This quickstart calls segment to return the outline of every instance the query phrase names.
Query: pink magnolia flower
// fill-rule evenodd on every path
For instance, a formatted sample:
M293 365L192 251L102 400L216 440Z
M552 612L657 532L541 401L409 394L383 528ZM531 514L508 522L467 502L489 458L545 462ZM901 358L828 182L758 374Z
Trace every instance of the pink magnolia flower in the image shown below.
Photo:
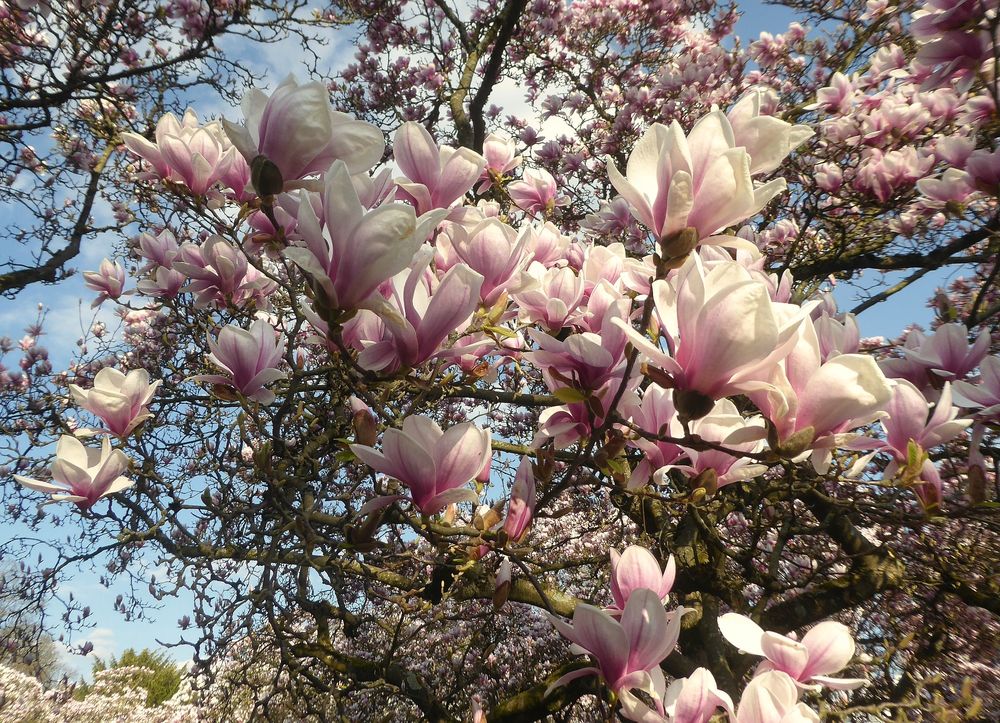
M165 267L171 266L179 251L179 246L173 233L168 229L164 229L154 236L150 233L142 233L132 241L138 255L149 261L140 271L144 273L158 266Z
M770 381L773 386L771 390L751 392L750 397L771 422L777 442L781 445L794 438L798 454L808 449L813 449L812 461L817 470L824 474L829 465L833 449L853 439L848 431L873 421L892 396L892 386L870 355L840 354L822 364L818 338L813 324L805 323L801 325L797 342L791 351L774 370Z
M561 340L534 330L528 332L540 349L524 355L542 370L547 384L552 391L568 387L591 392L595 392L614 379L621 379L626 365L625 350L627 339L622 330L624 326L625 303L611 304L605 311L599 332L585 332L569 335Z
M680 632L681 617L689 610L681 607L668 614L656 592L641 588L631 595L619 620L598 608L582 603L575 608L571 625L550 614L549 619L561 634L595 659L596 666L573 671L562 677L551 686L550 690L577 678L597 674L618 694L637 687L649 693L666 689L659 663L675 648ZM662 702L657 699L656 703L662 712Z
M842 320L824 312L818 318L814 318L813 323L819 343L821 359L825 363L838 354L849 354L858 352L860 348L860 332L854 314L845 314Z
M846 115L851 111L853 98L855 93L852 81L845 75L839 71L834 73L830 80L830 85L817 90L817 102L805 108L810 109L820 109L842 115Z
M735 718L735 723L820 723L820 717L803 703L798 702L799 688L788 674L772 669L753 678L744 691Z
M136 133L122 132L122 141L130 151L150 164L159 178L184 185L195 195L205 195L216 183L221 182L240 195L249 175L247 163L228 139L219 122L211 122L203 126L199 124L196 113L189 107L180 122L171 112L166 114L157 122L154 144Z
M656 559L648 549L637 545L631 545L621 553L614 549L610 549L611 574L610 583L613 600L613 606L607 611L616 616L622 614L633 594L644 589L653 591L661 601L665 602L672 588L676 574L676 565L673 555L669 557L666 565L662 572Z
M350 310L362 306L378 286L407 267L427 236L440 219L441 214L429 214L418 221L413 207L400 203L386 203L368 212L361 203L346 165L338 159L324 177L322 200L323 222L319 220L306 191L301 191L294 237L296 245L288 246L283 253L307 273L323 296L322 305L332 309Z
M177 257L173 263L173 268L192 279L187 289L195 293L197 307L233 305L239 307L247 305L251 300L263 307L267 307L267 296L275 290L276 284L249 264L247 257L237 248L218 235L211 235L199 246L188 242L181 246Z
M688 227L696 228L700 239L706 239L721 230L755 215L775 196L786 188L784 179L776 179L756 188L751 179L752 159L745 148L737 145L730 122L721 111L714 111L698 121L687 138L676 120L669 127L655 122L638 141L630 155L625 176L609 160L607 167L612 185L629 203L635 217L661 239ZM766 154L765 167L780 155L782 142L779 137L768 135L762 141L759 152Z
M481 194L488 190L492 185L493 176L502 178L521 165L522 159L517 153L513 142L496 134L492 133L485 138L483 146L483 154L486 164L480 177L480 181L476 189L477 193Z
M533 518L536 499L536 487L532 465L528 456L522 456L515 478L510 497L507 514L504 522L503 529L511 541L516 542L520 541L526 534Z
M755 280L743 266L735 262L716 263L707 274L698 254L692 254L672 281L660 280L653 283L654 305L670 355L623 321L617 321L631 342L645 358L660 368L675 389L673 401L682 419L695 419L711 411L713 401L730 395L770 388L766 380L775 364L787 355L795 344L797 328L801 320L796 314L777 314L780 306L771 301L766 286Z
M351 173L365 172L381 160L385 147L383 135L377 127L332 109L328 90L322 83L312 82L300 85L291 74L269 96L254 87L245 95L241 103L246 125L237 125L224 120L223 125L229 138L250 165L257 156L263 156L278 168L286 191L299 185L295 181L325 172L335 160L343 161Z
M52 482L42 482L14 474L14 479L27 488L52 495L51 501L72 501L82 510L87 510L102 497L116 493L134 485L134 481L122 476L129 466L129 459L119 450L111 450L109 437L103 437L100 450L85 447L78 439L70 435L62 435L57 444L55 461L51 466Z
M537 262L533 262L521 273L518 288L512 294L517 306L520 318L527 323L540 325L555 333L569 325L571 318L575 315L584 299L584 281L569 267L555 267L547 269Z
M99 417L112 433L120 437L126 437L147 418L151 416L147 406L160 384L159 380L151 384L146 369L134 369L125 374L114 368L106 367L96 373L92 389L86 390L75 384L68 385L75 403Z
M569 237L563 235L555 225L550 222L546 222L539 226L530 226L525 232L527 236L527 247L534 261L547 268L554 266L564 261L570 242Z
M749 172L751 176L774 171L791 152L814 134L808 126L797 124L793 125L772 115L761 114L767 100L774 100L774 91L762 88L755 88L748 92L727 112L726 117L731 125L735 145L744 147L750 158L750 167Z
M441 347L450 334L464 329L479 302L479 290L484 278L464 264L456 264L439 281L427 267L435 255L432 248L424 246L414 256L409 268L394 277L388 285L388 298L380 302L377 315L359 315L358 324L365 323L357 343L363 349L357 361L365 369L394 371L402 367L416 366L434 357L448 355ZM459 353L469 352L466 346Z
M389 428L384 432L381 453L368 446L353 444L350 448L359 459L375 470L396 479L409 489L413 505L424 514L435 514L450 504L465 501L474 502L479 498L475 491L461 487L475 478L491 458L491 438L489 430L482 430L470 422L458 424L443 432L434 420L424 416L412 415L403 419L402 429Z
M929 385L939 389L942 382L962 379L970 373L985 357L989 350L990 342L989 333L985 330L981 332L974 343L970 345L968 341L968 331L962 323L942 324L929 338L917 330L909 333L901 351L904 357L900 359L885 359L879 364L887 376L910 381L919 388L926 389Z
M985 149L979 149L970 154L965 165L965 169L974 186L979 190L990 195L1000 195L1000 150L989 151Z
M214 365L224 371L228 375L196 375L189 379L197 381L205 381L235 389L244 396L266 405L272 403L277 397L264 386L288 376L277 368L281 364L284 348L284 340L264 319L257 319L248 331L234 325L228 325L221 330L216 341L208 336L208 342L211 352L207 359Z
M672 392L657 385L650 385L644 390L641 403L629 411L630 421L644 431L651 434L672 436L676 423L676 413L672 400ZM684 455L684 450L675 443L649 439L638 435L628 441L630 446L638 449L644 454L630 476L627 487L632 490L641 488L651 481L656 471L675 462Z
M719 626L723 635L730 643L746 653L765 657L767 660L758 667L758 674L767 671L781 671L800 684L817 684L839 690L849 690L863 686L867 682L864 678L851 679L829 678L829 674L838 672L848 665L855 653L855 643L849 629L841 623L833 621L824 621L811 628L800 641L774 632L766 632L748 617L735 613L727 613L719 618Z
M697 668L689 677L674 680L668 688L664 697L664 708L672 723L707 723L714 715L720 706L732 717L734 710L733 701L727 693L718 688L714 677L707 668Z
M717 402L710 413L689 423L690 432L703 440L717 444L731 450L737 454L711 448L697 448L683 444L679 445L684 457L676 462L666 464L654 472L654 482L662 485L664 476L671 470L676 469L687 475L692 481L711 471L715 489L758 476L767 470L767 466L739 453L754 453L761 450L765 433L763 421L759 416L745 418L730 400L724 399ZM677 437L684 435L684 430L676 419L669 430Z
M403 124L395 134L393 146L393 158L406 178L397 180L397 197L412 202L419 215L435 209L448 209L470 190L479 178L486 164L486 159L468 148L438 147L429 132L421 124L411 121Z
M964 408L977 410L976 417L983 419L993 419L1000 418L1000 357L990 356L982 360L980 367L980 378L978 384L961 381L955 383L953 389L955 403Z
M126 278L124 268L118 263L105 258L101 263L98 272L84 272L83 276L87 287L100 293L91 306L95 308L108 299L116 300L123 294Z
M520 208L531 214L551 215L555 208L569 204L569 199L563 196L558 196L555 179L545 169L527 169L522 176L521 180L510 183L507 189L512 201Z
M921 391L908 381L896 380L892 397L885 409L887 416L880 421L886 436L885 440L876 440L873 444L874 448L891 454L897 463L906 463L910 441L922 449L927 450L952 439L972 423L971 419L957 419L959 409L952 405L951 385L946 382L932 413L929 413L930 404ZM890 478L895 471L894 467L885 471Z
M526 250L527 235L518 233L508 225L496 219L488 218L467 232L458 225L452 228L451 244L457 257L484 278L480 291L480 298L484 306L492 306L509 287L513 286L513 281L527 261Z

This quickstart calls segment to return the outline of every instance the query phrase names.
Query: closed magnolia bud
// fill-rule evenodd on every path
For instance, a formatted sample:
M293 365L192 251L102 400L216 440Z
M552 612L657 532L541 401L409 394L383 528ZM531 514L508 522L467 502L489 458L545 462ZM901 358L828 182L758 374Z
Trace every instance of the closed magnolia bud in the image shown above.
M715 403L713 399L695 390L687 389L678 389L674 391L673 399L678 418L683 424L706 416L713 408Z
M259 196L264 198L281 193L284 183L281 172L277 165L263 155L256 155L250 165L252 186Z
M509 558L504 558L497 572L495 584L495 590L492 601L495 609L500 609L507 601L511 588L512 566Z
M704 494L707 496L713 495L718 489L718 477L715 469L709 468L699 473L696 477L692 478L690 484L694 490L704 490Z
M356 443L368 446L374 446L377 440L377 425L373 414L367 409L362 409L355 412L352 417L352 424L355 434L355 439Z
M694 228L688 227L671 234L661 239L659 244L660 248L660 254L663 260L667 262L678 259L683 260L696 247L698 240L698 231ZM671 265L672 268L676 266Z

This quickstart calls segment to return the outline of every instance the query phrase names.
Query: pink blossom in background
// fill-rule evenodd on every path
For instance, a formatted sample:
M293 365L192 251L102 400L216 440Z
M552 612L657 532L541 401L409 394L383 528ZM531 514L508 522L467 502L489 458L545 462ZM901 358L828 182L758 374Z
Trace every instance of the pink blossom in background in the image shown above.
M545 169L527 169L522 176L521 180L510 183L506 189L512 201L520 208L532 215L548 216L558 207L564 206L569 202L568 198L558 195L555 180Z
M968 409L975 410L977 417L983 419L995 419L1000 417L1000 357L994 356L987 356L980 364L980 376L977 383L961 381L955 383L953 387L954 402L959 406Z
M469 191L480 177L487 160L468 148L439 147L426 129L417 122L405 122L394 135L393 158L405 177L396 180L398 198L411 202L419 215L435 209L448 209Z
M370 211L361 204L345 164L338 159L324 177L322 200L323 220L322 225L305 191L300 191L297 222L293 236L293 244L284 249L284 255L298 265L316 285L316 293L322 295L322 305L328 308L350 310L362 306L381 284L407 267L413 256L441 217L433 214L418 220L412 206L400 203L385 203Z
M191 279L187 289L195 294L197 307L224 307L228 305L241 306L253 301L263 308L267 308L267 296L276 289L276 284L251 265L243 252L220 236L211 235L200 246L192 243L183 243L173 263L173 269Z

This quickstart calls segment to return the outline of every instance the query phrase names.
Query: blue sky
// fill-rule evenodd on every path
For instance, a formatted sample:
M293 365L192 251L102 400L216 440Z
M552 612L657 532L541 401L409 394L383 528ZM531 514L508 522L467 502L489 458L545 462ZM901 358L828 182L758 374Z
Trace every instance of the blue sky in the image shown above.
M65 368L77 338L83 335L96 318L114 325L112 305L108 304L95 312L88 308L94 294L86 290L79 274L54 287L31 286L13 301L0 301L0 335L21 338L25 324L34 319L38 303L45 304L49 311L44 343L49 349L56 368ZM73 591L77 597L91 600L97 627L74 641L93 641L96 655L119 654L126 647L157 647L157 640L176 640L179 632L175 621L191 612L189 599L168 599L163 602L155 623L126 623L112 607L117 591L100 587L92 573L82 573L65 587L63 592ZM924 302L952 271L932 274L900 294L890 303L880 305L862 315L860 322L863 336L897 336L905 324L915 321L926 324L932 317ZM242 57L246 66L265 84L273 87L291 71L303 80L307 74L301 59L302 51L293 41L248 52L245 44L227 40L232 57ZM754 2L742 3L745 12L736 29L747 43L764 30L774 33L782 32L793 17L790 12ZM81 270L95 269L108 252L111 240L87 243L72 265ZM203 94L191 100L201 117L218 114L239 119L239 111L228 107L220 98ZM333 39L322 52L331 67L337 67L355 52L346 34ZM835 292L842 309L853 307L855 290L847 285L840 285ZM88 672L89 661L71 660L70 664L80 673ZM108 208L97 208L97 215L108 214Z

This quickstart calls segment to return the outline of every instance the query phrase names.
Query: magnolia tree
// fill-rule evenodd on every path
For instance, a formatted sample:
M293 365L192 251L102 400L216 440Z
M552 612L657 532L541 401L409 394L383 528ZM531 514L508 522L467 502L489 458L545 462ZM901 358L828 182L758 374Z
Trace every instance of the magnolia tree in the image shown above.
M126 617L165 595L190 595L195 609L177 623L194 665L183 704L217 717L482 720L782 721L997 718L997 434L1000 410L1000 296L998 292L997 3L984 0L916 4L791 2L803 21L745 46L731 40L737 10L704 2L413 3L402 1L332 6L320 20L353 23L359 34L357 60L327 84L290 76L246 91L240 113L219 120L166 112L146 136L119 128L113 149L130 167L135 233L85 279L100 305L116 307L121 329L95 324L70 369L54 371L40 342L41 321L4 353L20 356L21 372L4 370L7 518L38 532L8 543L5 552L39 559L20 576L71 628L89 621L94 603L61 595L59 583L83 562L102 566L104 584L131 587L114 605ZM864 338L853 312L837 308L831 286L864 270L903 274L865 278L859 313L945 265L963 271L929 301L936 320L895 340ZM547 125L495 104L517 102L506 83L520 89Z

